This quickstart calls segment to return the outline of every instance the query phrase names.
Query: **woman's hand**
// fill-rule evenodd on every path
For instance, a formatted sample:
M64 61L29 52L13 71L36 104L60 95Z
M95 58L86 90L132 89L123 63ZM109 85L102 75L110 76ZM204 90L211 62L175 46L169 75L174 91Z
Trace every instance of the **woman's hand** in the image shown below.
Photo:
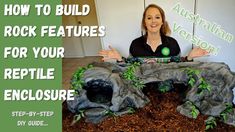
M188 60L192 60L194 58L201 57L209 54L210 53L205 50L198 47L194 48L193 48L187 57Z
M122 61L122 57L118 51L110 46L109 47L110 50L101 50L98 54L100 55L98 56L103 56L102 60L105 61L105 60L116 59L118 61Z

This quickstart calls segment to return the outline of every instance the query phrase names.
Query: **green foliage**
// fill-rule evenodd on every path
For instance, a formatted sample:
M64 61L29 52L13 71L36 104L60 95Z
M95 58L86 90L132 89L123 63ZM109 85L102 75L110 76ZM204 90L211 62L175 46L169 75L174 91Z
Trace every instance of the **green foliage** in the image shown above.
M201 91L208 90L210 93L211 89L211 86L207 83L206 82L204 78L200 78L200 82L201 82L199 85L198 90L199 88L198 93L200 94L203 92Z
M194 119L196 119L200 112L199 111L196 107L191 101L189 101L185 102L191 106L191 114Z
M186 68L185 70L189 77L191 77L195 74L196 75L198 75L202 72L199 70L190 68Z
M228 113L232 112L233 110L233 105L229 103L224 104L226 105L226 109L224 111L220 113L220 118L221 118L225 121L226 121L228 117ZM205 121L206 125L206 130L212 129L217 126L216 122L216 118L211 116L212 117L210 117Z
M159 91L162 93L166 93L168 90L168 86L164 85L163 84L160 88L159 86Z
M143 89L145 86L144 81L139 80L141 79L137 79L133 81L134 88L135 87L139 89Z
M84 67L78 68L78 69L73 75L71 83L71 89L78 90L76 89L81 89L84 85L85 82L82 80L82 78L86 70L91 68L94 66L91 65L86 66L88 67Z
M80 110L78 114L76 114L73 118L73 122L72 120L71 126L75 124L76 123L82 119L80 118L84 118L85 117L84 112L84 110Z
M233 105L228 103L226 103L226 109L222 112L220 113L220 117L225 121L226 121L228 117L228 113L232 112L233 110Z
M194 104L193 106L192 104L191 109L191 114L194 119L196 119L200 112L199 111Z
M118 115L112 111L110 110L106 110L105 112L105 116L106 115L113 117L113 118L115 121L116 123L116 118Z
M172 85L172 81L170 80L166 80L164 81L159 83L158 86L158 90L162 93L163 93L167 92L171 90L173 86Z
M117 114L110 110L106 110L105 113L105 115L113 116L114 117L119 116Z
M194 78L192 78L194 77L190 78L188 83L190 87L194 87L193 86L195 83L196 82Z
M135 70L136 67L141 65L139 64L141 63L135 62L132 64L131 64L123 74L123 77L128 80L134 80L136 78L134 74Z
M131 81L131 84L135 87L141 89L145 87L143 86L145 86L143 81L136 77L134 73L135 73L135 71L136 67L140 66L140 63L138 62L134 62L134 63L130 65L127 69L122 75L124 79Z
M186 68L184 71L186 72L189 78L189 79L188 83L190 87L194 87L193 86L196 82L196 81L194 77L195 76L197 76L201 73L200 70L198 70L190 68Z
M186 72L189 77L189 79L188 83L190 87L193 87L195 85L196 81L195 75L196 76L197 76L202 73L200 72L202 71L190 68L187 68L183 71L187 71ZM211 85L210 85L206 82L204 78L200 78L200 84L199 84L197 93L199 94L203 94L201 93L206 90L210 92L211 90Z
M210 116L205 122L206 126L206 130L212 129L217 126L216 119L215 117Z
M135 111L135 109L131 107L129 107L128 110L128 114L133 114Z

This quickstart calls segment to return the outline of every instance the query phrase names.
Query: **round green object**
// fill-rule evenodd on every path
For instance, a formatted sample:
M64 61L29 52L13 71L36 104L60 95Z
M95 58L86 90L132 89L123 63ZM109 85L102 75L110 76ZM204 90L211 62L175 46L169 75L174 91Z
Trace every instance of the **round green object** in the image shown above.
M170 49L166 47L164 47L161 51L161 52L164 56L168 56L170 53Z

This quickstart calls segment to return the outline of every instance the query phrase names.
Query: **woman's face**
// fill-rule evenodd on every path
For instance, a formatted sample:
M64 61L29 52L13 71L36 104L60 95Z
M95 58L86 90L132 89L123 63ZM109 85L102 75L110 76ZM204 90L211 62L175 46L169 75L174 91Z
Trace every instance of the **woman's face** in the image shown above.
M150 33L155 33L159 32L162 25L163 24L161 15L159 10L156 8L150 7L152 8L149 8L146 12L145 21L145 25L147 29L147 32Z

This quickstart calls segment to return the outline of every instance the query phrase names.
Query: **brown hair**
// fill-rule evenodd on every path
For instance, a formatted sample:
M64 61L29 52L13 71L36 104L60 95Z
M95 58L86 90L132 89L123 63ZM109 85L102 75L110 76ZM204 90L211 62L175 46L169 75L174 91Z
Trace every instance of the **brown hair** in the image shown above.
M143 31L147 32L147 29L145 25L145 21L146 13L149 8L157 8L159 11L161 15L163 24L162 25L160 29L160 34L165 35L170 35L171 31L169 26L166 20L165 19L165 14L163 9L157 5L153 4L151 4L147 6L144 11L142 19L142 23L141 26Z

